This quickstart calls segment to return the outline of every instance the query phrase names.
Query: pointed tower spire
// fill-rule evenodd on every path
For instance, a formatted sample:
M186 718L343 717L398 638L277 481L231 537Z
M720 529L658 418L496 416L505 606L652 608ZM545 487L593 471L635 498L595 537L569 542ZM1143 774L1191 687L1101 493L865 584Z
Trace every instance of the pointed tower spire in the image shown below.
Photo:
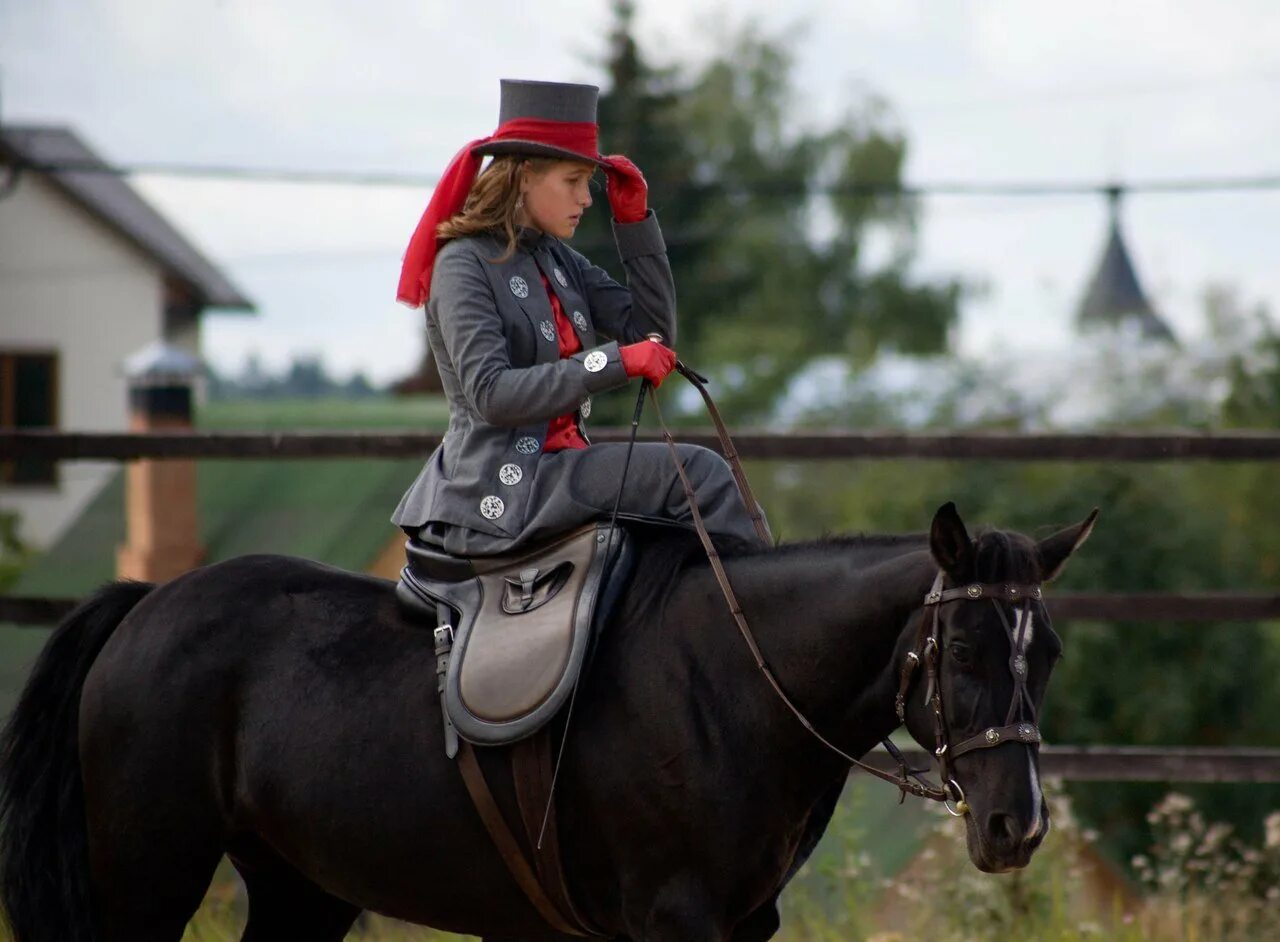
M1110 218L1107 244L1077 313L1077 322L1081 330L1103 325L1117 325L1127 322L1137 323L1144 337L1176 342L1173 332L1153 308L1140 284L1123 237L1120 224L1120 204L1123 193L1121 186L1112 186L1107 189Z

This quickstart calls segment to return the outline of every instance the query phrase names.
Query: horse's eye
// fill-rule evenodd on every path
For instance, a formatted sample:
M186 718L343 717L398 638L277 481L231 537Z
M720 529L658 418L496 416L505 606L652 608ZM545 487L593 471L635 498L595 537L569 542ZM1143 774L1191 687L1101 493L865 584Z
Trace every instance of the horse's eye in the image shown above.
M955 641L948 644L948 650L952 658L957 664L968 667L972 665L972 650L965 642Z

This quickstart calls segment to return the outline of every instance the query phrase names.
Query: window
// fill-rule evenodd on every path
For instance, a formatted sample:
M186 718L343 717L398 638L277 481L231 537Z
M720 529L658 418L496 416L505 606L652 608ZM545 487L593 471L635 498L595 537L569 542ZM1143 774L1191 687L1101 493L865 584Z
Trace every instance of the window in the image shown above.
M31 353L0 350L0 428L57 427L57 376L57 355L53 353ZM0 464L0 482L6 485L57 484L56 463L50 459L19 458Z

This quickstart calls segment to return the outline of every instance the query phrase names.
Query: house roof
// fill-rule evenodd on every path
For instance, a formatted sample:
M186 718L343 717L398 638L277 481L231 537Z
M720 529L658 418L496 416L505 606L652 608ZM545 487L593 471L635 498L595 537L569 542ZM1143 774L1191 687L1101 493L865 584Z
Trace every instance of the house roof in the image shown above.
M0 127L0 155L43 174L66 195L157 262L167 273L191 286L203 306L253 311L255 305L213 264L156 211L120 176L68 128L55 126L9 125ZM57 169L60 164L88 168L83 170Z
M1117 325L1126 321L1136 323L1144 337L1166 340L1175 340L1173 332L1156 312L1144 292L1139 281L1120 227L1119 214L1119 192L1112 194L1109 232L1105 249L1078 311L1078 322L1084 327L1099 325Z

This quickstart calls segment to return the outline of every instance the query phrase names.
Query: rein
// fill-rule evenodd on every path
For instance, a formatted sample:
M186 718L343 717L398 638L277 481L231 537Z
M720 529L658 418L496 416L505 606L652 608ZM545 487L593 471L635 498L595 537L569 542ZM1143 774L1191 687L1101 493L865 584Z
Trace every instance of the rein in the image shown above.
M933 714L937 759L942 785L933 785L908 767L904 756L887 738L881 742L900 767L897 775L881 770L845 752L821 734L786 693L767 662L747 622L719 554L703 522L692 485L681 460L652 386L646 386L654 412L689 504L696 531L734 620L761 674L787 709L818 742L846 761L900 789L900 804L908 794L942 803L957 817L970 811L962 790L951 773L950 761L976 749L997 747L1007 742L1022 742L1031 747L1041 741L1033 704L1026 686L1028 667L1026 652L1031 601L1043 598L1041 585L974 584L948 589L943 587L944 573L940 570L922 604L933 611L922 622L915 649L908 653L901 670L895 708L900 723L905 722L905 704L917 669L923 661L926 673L926 698ZM1004 726L986 730L952 748L946 726L938 668L941 605L953 601L978 601L989 598L999 614L1010 641L1010 669L1016 685ZM701 393L743 500L759 536L766 544L771 540L738 455L702 376L677 360L676 369ZM1000 599L1023 603L1022 617L1012 626L1000 605ZM1025 712L1026 720L1017 720Z
M1030 746L1040 742L1033 702L1026 687L1028 631L1031 600L1042 598L1041 586L974 584L958 588L944 588L944 573L940 570L922 604L933 611L921 623L915 647L908 654L901 669L895 708L899 723L905 722L905 705L918 667L923 662L927 679L926 700L932 709L941 786L923 779L921 770L909 769L905 758L887 737L881 742L899 766L896 776L848 754L822 735L786 693L766 660L748 624L698 507L695 492L663 416L651 381L644 380L634 410L628 447L610 520L609 535L604 551L608 560L614 548L613 537L646 393L649 397L690 508L694 526L736 624L761 674L779 699L809 734L833 753L870 774L896 786L901 804L908 794L942 803L953 815L962 816L970 811L963 792L950 771L950 760L979 748L992 748L1008 742L1023 742ZM990 729L951 748L946 725L938 666L941 605L953 601L989 598L996 607L1011 642L1010 668L1016 685L1004 726ZM469 745L458 752L463 778L484 823L515 880L545 921L559 932L575 936L601 937L602 933L584 919L573 906L559 863L546 867L539 856L537 873L530 867L500 813ZM729 434L701 376L677 360L676 368L699 391L715 426L723 452L759 538L767 544L772 540ZM552 820L555 790L573 715L579 677L574 683L554 764L550 763L549 746L535 765L538 774L549 776L539 828L534 832L535 811L518 790L521 812L536 854L540 854ZM1011 626L998 600L1023 602L1022 617ZM554 901L543 887L544 881L556 893ZM512 766L518 785L523 778ZM1030 719L1016 721L1023 711Z
M641 383L632 419L630 438L610 519L609 536L603 551L610 562L621 500L647 392L688 502L696 532L738 628L761 674L779 699L812 737L846 762L896 786L901 804L908 794L940 802L956 817L970 812L963 791L951 772L950 761L968 752L1018 741L1033 746L1040 742L1033 702L1026 686L1031 601L1042 598L1041 585L995 585L973 584L957 588L944 588L944 573L940 570L922 604L932 612L922 619L916 643L902 665L894 707L900 724L905 722L906 701L921 662L927 678L926 699L932 709L941 786L923 779L921 770L909 769L904 756L887 737L882 743L899 766L896 776L848 754L822 735L782 688L753 635L699 509L695 492L663 416L651 381ZM569 699L558 749L552 766L549 740L543 742L535 760L520 751L512 762L520 812L535 853L537 873L529 864L501 814L469 744L458 753L462 777L485 826L517 884L548 925L560 933L576 936L604 937L574 908L559 861L553 822L554 797L574 709L580 674ZM987 597L996 608L1010 640L1011 656L1008 665L1016 683L1004 727L990 728L952 748L946 725L938 665L942 605L952 601L978 601ZM744 504L763 543L772 540L741 464L740 458L702 377L677 360L676 368L699 391L710 415ZM1022 617L1012 626L1000 605L1000 599L1022 603ZM542 800L542 791L529 785L536 776L548 779L539 827L533 802ZM551 835L550 857L542 857L544 838Z

